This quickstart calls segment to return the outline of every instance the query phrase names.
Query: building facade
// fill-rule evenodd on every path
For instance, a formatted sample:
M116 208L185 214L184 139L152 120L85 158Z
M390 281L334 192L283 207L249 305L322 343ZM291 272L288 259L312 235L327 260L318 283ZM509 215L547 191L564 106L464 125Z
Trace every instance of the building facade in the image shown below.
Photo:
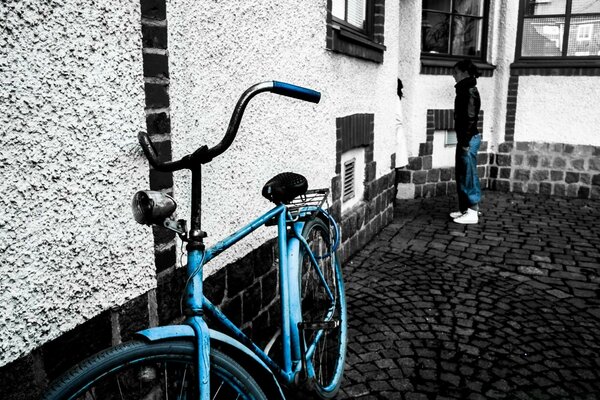
M266 80L280 80L323 92L318 106L266 93L256 97L248 107L237 138L230 150L203 169L203 224L209 246L271 207L259 194L263 184L278 172L293 171L306 175L310 187L330 187L329 205L342 225L342 259L347 259L392 219L394 202L405 198L452 195L455 190L453 171L453 66L460 58L471 57L483 72L477 83L482 97L480 128L484 141L479 153L479 172L486 189L600 199L600 92L596 89L600 81L600 1L398 0L323 0L309 3L287 0L276 4L265 0L218 2L143 0L139 3L105 0L91 4L74 0L41 3L27 0L2 2L0 10L6 17L0 62L3 105L1 145L2 196L0 288L0 311L4 322L0 328L0 398L36 399L48 382L83 357L130 338L136 330L180 320L179 297L183 287L180 242L168 231L137 226L130 215L129 200L138 188L171 191L179 201L178 218L189 215L189 175L160 173L149 168L137 145L137 131L146 129L157 143L161 157L176 159L204 144L215 145L224 133L237 98L249 85ZM278 314L275 230L269 227L248 238L206 268L206 288L210 298L259 342L268 338ZM404 96L398 106L397 79L402 79Z

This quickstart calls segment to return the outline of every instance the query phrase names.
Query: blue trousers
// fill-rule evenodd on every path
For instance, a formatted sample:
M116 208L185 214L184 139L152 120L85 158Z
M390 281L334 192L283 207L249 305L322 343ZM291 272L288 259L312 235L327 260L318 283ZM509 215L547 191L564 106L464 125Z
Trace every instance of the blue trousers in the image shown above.
M477 171L477 156L481 141L481 135L477 134L472 137L470 141L468 150L463 149L460 145L456 145L455 172L456 178L459 210L463 212L469 208L478 209L478 204L481 199L481 191L479 179Z

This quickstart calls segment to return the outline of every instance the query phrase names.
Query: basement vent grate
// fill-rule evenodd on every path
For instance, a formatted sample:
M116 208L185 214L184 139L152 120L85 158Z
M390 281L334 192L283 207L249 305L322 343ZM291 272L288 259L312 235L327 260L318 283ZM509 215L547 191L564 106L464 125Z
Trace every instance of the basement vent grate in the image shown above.
M354 158L344 163L344 168L343 191L343 201L346 201L355 197L355 193L354 183L355 179L355 171L356 159Z

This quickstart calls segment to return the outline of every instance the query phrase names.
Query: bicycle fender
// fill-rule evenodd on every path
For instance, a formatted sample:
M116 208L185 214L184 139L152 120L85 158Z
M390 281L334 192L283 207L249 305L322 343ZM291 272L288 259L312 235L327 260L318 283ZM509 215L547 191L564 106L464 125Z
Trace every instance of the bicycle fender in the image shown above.
M250 373L257 381L269 399L285 399L281 386L275 376L262 360L237 340L221 332L209 329L211 345L217 347L233 358L242 365L246 371ZM136 332L135 336L140 339L144 339L151 342L184 339L194 339L195 335L191 326L187 325L172 325L151 328Z

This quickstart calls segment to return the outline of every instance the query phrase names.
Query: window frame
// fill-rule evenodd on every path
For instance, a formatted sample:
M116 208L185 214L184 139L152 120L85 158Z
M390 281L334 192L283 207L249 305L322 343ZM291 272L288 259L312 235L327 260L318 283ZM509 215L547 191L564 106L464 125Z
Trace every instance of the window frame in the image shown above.
M372 40L372 36L373 26L372 20L373 10L371 6L372 2L371 0L363 0L365 4L365 26L363 29L359 28L352 24L347 21L348 7L348 0L339 0L344 1L345 5L345 19L341 19L333 15L332 9L331 12L332 21L340 25L358 35L364 36L364 38L368 40ZM332 2L336 0L331 0Z
M515 62L514 67L540 66L542 64L546 67L560 67L564 66L575 67L596 66L600 65L600 55L579 56L575 55L568 56L571 21L574 15L575 17L596 15L600 20L600 12L592 13L571 13L573 0L565 0L565 14L546 14L531 16L526 16L527 0L520 0L519 7L517 34L517 42L515 48ZM522 56L524 21L529 18L565 18L562 41L563 47L561 56ZM574 32L575 40L577 39L577 32Z
M478 62L482 64L486 64L488 52L488 41L490 9L490 0L483 0L483 10L481 18L482 22L481 47L481 54L478 56L448 54L424 52L422 47L423 43L423 38L421 37L420 51L422 60L446 60L450 63L454 63L466 58L472 59L474 62ZM444 14L454 16L462 16L472 18L477 18L470 15L455 13L451 11L447 12L425 8L421 7L421 19L424 12L432 12L440 14ZM450 25L449 30L449 36L450 38L452 28ZM451 0L451 7L452 5L455 0ZM452 40L450 40L450 49L451 47Z
M385 9L385 0L365 0L365 29L361 29L340 18L333 16L333 0L327 0L327 44L326 48L335 52L379 63L383 62L383 57L386 47L383 43L384 33L383 29ZM346 15L347 13L347 0L342 0L346 2Z

